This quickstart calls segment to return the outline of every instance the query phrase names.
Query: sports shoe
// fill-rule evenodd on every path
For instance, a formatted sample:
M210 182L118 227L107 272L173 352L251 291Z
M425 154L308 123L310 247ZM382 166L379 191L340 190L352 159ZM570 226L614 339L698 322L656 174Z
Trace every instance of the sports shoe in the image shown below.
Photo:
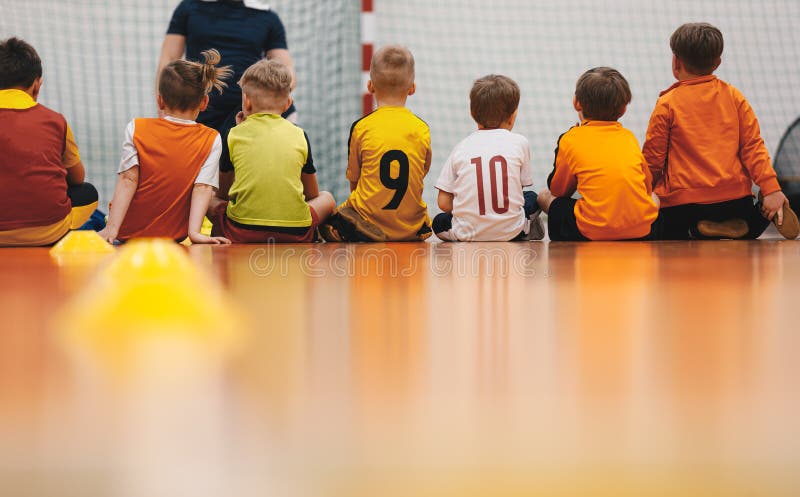
M433 233L431 227L427 224L423 224L419 231L418 230L417 236L418 240L423 241L424 241L431 237Z
M733 218L724 221L718 222L706 220L700 220L697 224L697 231L704 236L712 238L719 238L736 239L744 237L749 231L749 226L743 219L737 218Z
M777 226L777 214L773 219L773 223L775 224L778 231L784 238L791 240L797 238L800 233L800 222L795 212L791 208L788 202L785 202L783 208L782 224Z
M356 210L351 207L343 207L338 210L338 214L344 222L350 223L357 233L370 241L377 242L383 242L387 240L386 234L377 226L371 222L364 219Z
M544 224L541 216L542 210L538 208L534 213L529 216L530 222L529 232L526 238L528 240L543 240L545 233Z
M797 238L800 233L800 222L795 212L791 208L788 200L784 202L782 216L783 220L781 225L777 225L777 215L774 216L772 220L776 227L778 232L785 238L791 240ZM760 205L763 201L763 195L760 191L758 194L758 202Z
M321 238L327 242L344 242L343 238L336 227L331 224L327 222L318 226L318 233L321 237Z

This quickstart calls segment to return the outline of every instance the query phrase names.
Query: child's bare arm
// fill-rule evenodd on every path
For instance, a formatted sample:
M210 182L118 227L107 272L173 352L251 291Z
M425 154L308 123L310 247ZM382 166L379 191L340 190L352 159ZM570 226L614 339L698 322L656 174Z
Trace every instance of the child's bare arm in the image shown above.
M212 186L198 183L194 185L191 198L188 235L192 243L225 244L231 244L230 240L223 237L211 237L201 234L200 231L202 225L203 219L207 212L214 188Z
M122 223L135 193L138 187L139 177L139 166L136 165L118 174L118 179L110 208L109 214L106 227L98 233L103 239L110 243L115 241Z
M67 169L67 174L66 178L67 184L71 186L78 185L82 184L85 179L85 169L81 161Z
M319 196L319 189L318 184L315 173L308 174L306 173L301 173L301 181L303 185L305 201L309 201Z
M440 209L441 210L446 213L451 213L453 209L453 203L454 195L451 193L442 190L438 190L437 203Z

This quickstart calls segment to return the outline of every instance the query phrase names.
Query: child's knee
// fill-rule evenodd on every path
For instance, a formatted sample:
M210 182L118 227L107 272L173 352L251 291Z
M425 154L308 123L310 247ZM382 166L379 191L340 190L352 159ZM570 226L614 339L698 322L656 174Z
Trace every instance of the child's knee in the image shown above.
M549 189L545 188L538 193L537 199L537 203L542 211L549 213L550 206L555 198Z

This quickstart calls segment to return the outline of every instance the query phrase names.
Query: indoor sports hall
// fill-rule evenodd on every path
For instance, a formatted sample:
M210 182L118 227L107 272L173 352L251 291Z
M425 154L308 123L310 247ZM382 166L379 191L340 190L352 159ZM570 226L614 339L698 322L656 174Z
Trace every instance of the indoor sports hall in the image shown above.
M789 497L800 495L800 328L794 306L800 293L800 241L783 237L772 223L756 240L570 241L444 242L434 236L418 242L199 244L144 237L111 246L92 230L75 230L48 247L0 247L0 497L412 496ZM313 153L319 187L343 202L351 192L346 172L352 126L378 104L367 89L371 56L381 47L398 43L414 53L416 90L405 105L429 126L431 159L422 194L431 218L440 212L435 184L454 147L477 128L470 114L470 87L486 74L505 74L518 83L521 95L514 131L528 138L534 192L547 187L559 138L580 120L573 104L577 78L589 68L608 65L622 72L633 96L619 122L643 145L658 95L675 83L670 36L683 23L709 22L725 35L722 63L714 74L742 91L755 113L781 189L795 203L800 190L800 3L793 0L560 0L270 0L246 0L248 9L280 15L297 77L292 100ZM98 190L98 208L105 216L115 192L126 124L136 117L157 117L156 75L165 35L178 5L214 0L3 0L0 6L0 41L16 36L35 47L44 68L38 102L64 115L76 139L87 178ZM0 138L12 130L0 111ZM0 157L13 147L0 140Z

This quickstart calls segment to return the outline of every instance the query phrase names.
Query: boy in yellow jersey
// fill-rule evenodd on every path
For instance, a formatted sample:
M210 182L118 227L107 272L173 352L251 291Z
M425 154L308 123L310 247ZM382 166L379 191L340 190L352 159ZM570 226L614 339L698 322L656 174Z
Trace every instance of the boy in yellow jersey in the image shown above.
M280 61L263 59L249 67L243 74L240 83L242 90L242 113L236 118L237 124L228 134L228 145L235 178L228 192L220 192L220 196L227 196L230 200L214 199L209 210L209 218L213 224L212 233L229 239L234 243L266 243L270 242L297 243L314 241L318 224L326 219L336 206L331 193L319 191L308 137L303 130L281 116L292 104L290 93L292 78L291 70Z
M431 161L430 132L427 124L405 107L407 97L415 92L413 56L407 48L392 45L383 47L374 54L371 63L368 90L376 96L377 110L355 122L351 129L349 141L349 156L346 176L351 185L351 195L337 210L329 222L321 227L322 236L329 241L411 241L424 240L431 235L430 220L422 196L424 178L429 170Z
M552 174L548 178L548 188L540 192L537 200L542 210L548 213L548 228L550 240L558 241L653 239L657 237L658 199L652 193L650 173L635 136L617 121L624 113L631 100L631 91L625 78L616 70L606 67L598 67L585 72L577 82L573 104L582 122L559 137ZM576 191L581 195L581 199L570 198Z

